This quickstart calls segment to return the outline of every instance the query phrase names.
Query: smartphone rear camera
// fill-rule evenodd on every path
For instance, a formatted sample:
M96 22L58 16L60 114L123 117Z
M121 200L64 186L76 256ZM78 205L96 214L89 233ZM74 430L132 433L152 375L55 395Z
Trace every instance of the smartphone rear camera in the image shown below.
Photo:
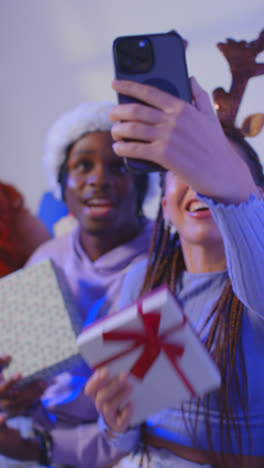
M144 73L152 69L153 63L153 54L151 42L147 38L141 37L132 38L123 38L118 40L116 44L115 52L117 60L117 64L121 72L126 73Z

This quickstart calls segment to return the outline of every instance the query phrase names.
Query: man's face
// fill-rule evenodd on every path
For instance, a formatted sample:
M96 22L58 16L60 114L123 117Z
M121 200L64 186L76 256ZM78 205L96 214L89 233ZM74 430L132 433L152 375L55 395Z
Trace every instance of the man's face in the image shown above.
M69 152L68 163L68 174L65 191L66 202L71 213L76 217L79 222L81 230L93 236L113 235L122 237L125 231L133 229L138 223L137 206L137 196L134 183L133 176L125 171L122 159L116 156L112 149L113 141L110 132L99 132L88 133L74 143Z

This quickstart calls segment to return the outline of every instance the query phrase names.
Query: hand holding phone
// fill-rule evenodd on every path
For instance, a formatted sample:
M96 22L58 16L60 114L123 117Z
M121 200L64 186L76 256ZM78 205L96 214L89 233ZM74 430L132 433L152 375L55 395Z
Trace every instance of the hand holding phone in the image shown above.
M192 96L189 82L185 57L185 50L184 41L178 33L174 32L168 32L170 33L119 37L114 40L113 47L113 51L115 74L117 79L134 81L154 86L188 102L192 102ZM134 173L156 171L164 171L163 167L148 161L124 158L126 168ZM124 103L135 102L135 99L119 94L118 97L119 103Z

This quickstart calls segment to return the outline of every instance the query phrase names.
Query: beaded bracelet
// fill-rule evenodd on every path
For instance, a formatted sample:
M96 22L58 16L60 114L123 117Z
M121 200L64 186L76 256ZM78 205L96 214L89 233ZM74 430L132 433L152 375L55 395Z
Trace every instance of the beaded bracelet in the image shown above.
M40 458L39 463L44 466L50 466L51 464L52 450L52 440L48 433L44 431L40 431L34 428L34 432L38 441L39 445L40 453Z

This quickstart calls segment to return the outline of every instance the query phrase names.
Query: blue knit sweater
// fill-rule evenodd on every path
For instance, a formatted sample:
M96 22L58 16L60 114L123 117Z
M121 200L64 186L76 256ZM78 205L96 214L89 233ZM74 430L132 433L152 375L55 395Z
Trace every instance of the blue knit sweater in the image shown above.
M243 450L243 454L264 455L264 201L257 199L252 195L247 203L243 203L239 206L218 204L206 197L202 197L208 205L220 229L224 242L227 264L227 270L214 273L192 274L185 271L176 284L176 295L196 330L200 330L213 305L223 290L226 280L230 278L235 293L244 305L242 324L242 338L248 378L248 415L252 446L251 453L248 442L248 435L245 425L242 410L239 405L235 416L237 424L241 427ZM150 418L147 423L150 432L186 446L192 446L192 442L185 425L180 407L175 407L163 411ZM146 267L146 260L136 265L128 274L124 281L121 299L122 307L136 300L143 280ZM218 408L213 394L210 410L210 418L214 445L220 452L220 417ZM138 439L138 430L133 430L119 436L112 442L117 446L132 450ZM202 447L208 450L204 418L201 413L198 418L197 433ZM194 420L196 407L195 402L191 408L190 420ZM236 453L240 450L233 433L233 449ZM208 331L207 327L200 337L204 339Z

